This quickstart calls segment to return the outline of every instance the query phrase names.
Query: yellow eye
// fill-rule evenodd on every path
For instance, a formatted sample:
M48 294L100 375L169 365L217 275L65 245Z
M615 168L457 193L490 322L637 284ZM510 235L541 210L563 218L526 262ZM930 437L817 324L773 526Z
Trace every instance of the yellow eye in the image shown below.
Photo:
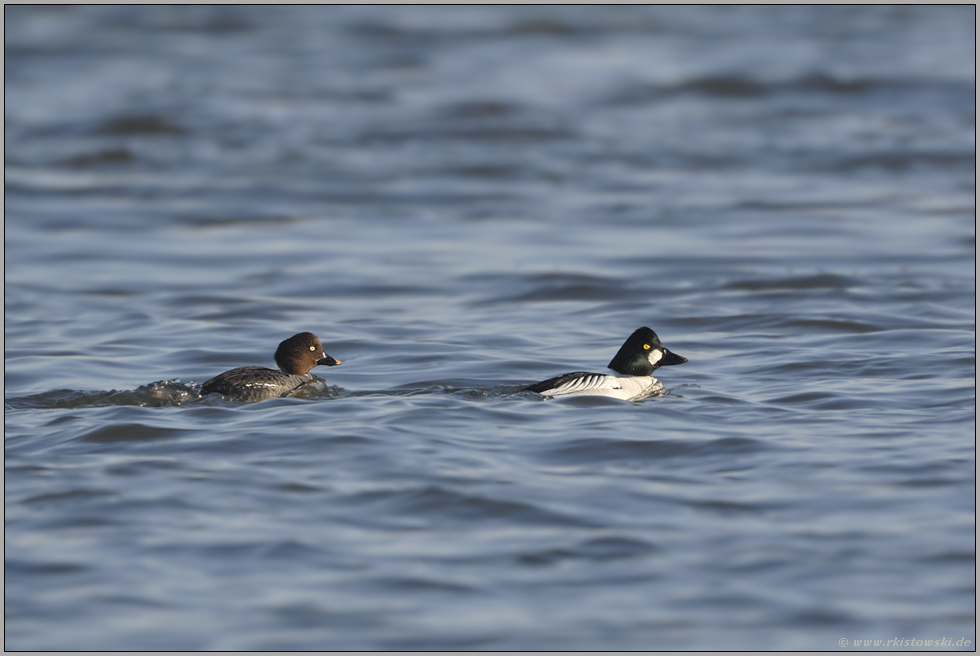
M316 347L312 345L309 347L310 351L315 351L316 349Z
M648 350L651 348L650 344L644 344L643 346L644 350Z

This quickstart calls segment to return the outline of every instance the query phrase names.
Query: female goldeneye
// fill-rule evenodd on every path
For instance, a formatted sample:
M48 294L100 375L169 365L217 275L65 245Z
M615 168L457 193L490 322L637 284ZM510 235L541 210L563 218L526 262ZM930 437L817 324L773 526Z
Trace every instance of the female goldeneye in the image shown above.
M527 391L536 392L546 397L557 397L587 395L592 396L604 396L627 400L635 400L649 396L663 389L663 385L652 375L653 371L664 365L675 365L685 363L687 359L671 352L663 346L658 337L650 328L642 327L635 331L624 343L607 367L626 377L582 372L569 373L526 387Z
M305 332L296 335L280 343L275 355L275 361L281 370L274 370L259 366L249 366L237 368L221 374L205 382L202 387L202 393L218 393L236 400L246 402L254 402L287 395L301 386L317 379L309 371L316 365L336 366L342 363L326 354L318 338L313 333Z

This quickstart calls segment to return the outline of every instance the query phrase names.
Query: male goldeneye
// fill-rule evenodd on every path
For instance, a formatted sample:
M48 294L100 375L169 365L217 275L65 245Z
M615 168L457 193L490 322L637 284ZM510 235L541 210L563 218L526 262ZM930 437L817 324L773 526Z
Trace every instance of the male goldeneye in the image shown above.
M611 397L626 400L635 400L649 396L663 389L663 385L652 375L653 371L664 365L675 365L685 363L687 359L671 352L662 345L658 337L650 328L642 327L635 331L624 343L607 367L625 376L616 376L583 372L568 373L527 387L527 391L536 392L546 397L558 397L583 395Z
M254 402L287 395L301 386L317 379L309 371L316 365L336 366L342 363L326 354L318 338L313 333L305 332L296 335L280 343L274 357L280 371L258 366L249 366L237 368L221 374L205 382L202 387L202 393L218 393L236 400L246 402Z

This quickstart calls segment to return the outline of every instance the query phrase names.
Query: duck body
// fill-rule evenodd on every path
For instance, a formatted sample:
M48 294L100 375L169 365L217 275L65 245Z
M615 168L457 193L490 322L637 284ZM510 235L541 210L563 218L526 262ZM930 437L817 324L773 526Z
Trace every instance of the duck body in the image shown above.
M638 400L660 392L664 389L662 383L651 375L660 366L687 363L687 358L674 354L664 347L657 336L651 329L644 327L635 331L624 343L608 367L622 376L582 372L564 374L529 386L526 390L538 393L547 398L575 396L602 396L626 400Z
M205 382L201 390L205 393L218 393L238 401L253 402L284 396L304 385L318 379L312 374L301 375L289 374L282 371L259 366L246 366L227 371Z
M626 400L633 400L647 397L664 389L659 380L650 376L628 376L624 377L586 372L575 372L559 376L528 387L528 391L536 392L548 398L575 396L603 396Z
M202 393L217 393L235 400L249 403L286 396L303 386L319 379L308 372L316 365L334 366L342 363L325 353L319 339L311 333L300 333L280 343L274 358L281 369L275 370L259 366L249 366L237 368L223 373L205 382L202 386Z

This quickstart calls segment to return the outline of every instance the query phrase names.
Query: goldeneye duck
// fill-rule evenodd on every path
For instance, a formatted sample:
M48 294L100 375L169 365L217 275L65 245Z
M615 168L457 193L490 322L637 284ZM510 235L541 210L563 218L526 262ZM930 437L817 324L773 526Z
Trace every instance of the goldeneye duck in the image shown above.
M274 357L280 371L258 366L249 366L237 368L223 373L209 380L202 385L202 393L218 393L238 401L253 402L285 396L302 386L317 379L309 372L313 367L319 365L331 366L340 365L341 362L326 354L318 338L313 333L305 332L296 335L280 343Z
M687 362L686 358L673 353L663 346L658 337L650 328L643 327L636 330L624 343L607 367L625 376L616 376L584 372L568 373L524 388L550 398L557 397L586 395L591 396L604 396L627 400L641 399L662 390L663 386L651 373L663 365L675 365Z

